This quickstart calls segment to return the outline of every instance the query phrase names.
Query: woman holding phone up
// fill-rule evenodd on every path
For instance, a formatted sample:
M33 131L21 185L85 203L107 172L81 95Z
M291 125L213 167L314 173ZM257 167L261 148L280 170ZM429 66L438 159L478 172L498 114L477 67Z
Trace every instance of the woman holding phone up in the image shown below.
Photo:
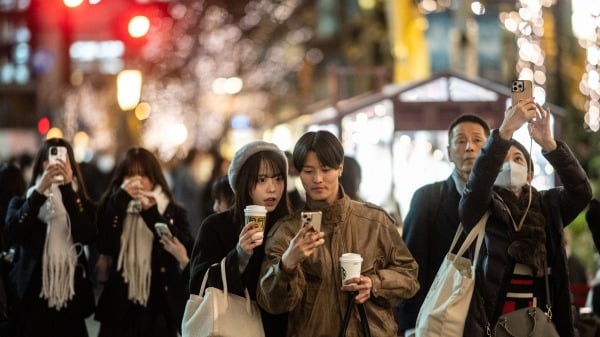
M55 336L65 336L84 337L88 336L84 319L94 311L94 300L91 282L86 276L87 262L83 249L83 245L92 243L95 238L94 216L95 208L87 195L84 183L70 144L62 139L53 138L45 141L37 154L34 164L31 182L25 196L12 197L8 207L6 221L6 231L9 241L17 247L16 260L11 275L17 294L17 301L13 316L9 318L9 336L15 337L28 336L50 337ZM52 158L60 154L56 159Z
M129 149L115 171L112 181L101 202L98 215L99 238L97 246L105 269L108 275L98 303L95 319L101 322L99 337L149 337L176 337L179 332L185 304L188 297L186 272L189 252L193 241L191 235L186 211L174 202L158 161L154 155L146 149L136 147ZM161 236L156 223L164 224L162 230L170 232L173 237Z
M586 207L592 196L591 188L587 175L565 142L553 138L551 131L551 112L528 98L507 109L502 125L491 133L475 162L459 206L459 216L467 234L486 212L490 211L485 230L485 245L478 262L475 288L465 325L464 337L484 336L488 329L505 330L504 322L512 316L538 308L544 311L554 324L558 335L563 337L574 336L574 325L571 306L567 260L565 249L564 229ZM527 125L531 139L541 147L543 155L553 167L563 186L540 191L531 186L534 171L530 154L525 146L513 139L514 132L523 126Z

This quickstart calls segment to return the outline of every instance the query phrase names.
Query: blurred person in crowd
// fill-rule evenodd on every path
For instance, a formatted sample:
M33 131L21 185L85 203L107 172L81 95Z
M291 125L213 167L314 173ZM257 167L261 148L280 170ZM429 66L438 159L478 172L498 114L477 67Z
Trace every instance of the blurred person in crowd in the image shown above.
M340 177L340 183L346 194L353 200L362 201L360 194L361 173L361 169L360 165L357 160L353 157L349 156L344 156L344 160L343 163L344 169Z
M32 154L26 152L11 157L7 162L12 164L18 168L23 176L25 180L26 185L29 185L32 172L32 167L34 159Z
M190 231L186 210L174 201L157 158L145 148L135 147L128 150L116 168L111 182L101 202L98 214L98 225L99 235L97 245L100 256L97 268L105 274L103 290L99 299L95 317L101 323L98 337L135 337L139 336L176 337L180 331L185 304L188 298L186 270L193 241ZM156 227L157 223L165 224L173 238L162 236Z
M202 280L206 272L213 264L218 263L225 257L228 288L230 292L243 296L246 287L252 299L256 299L256 292L261 264L264 256L264 242L269 239L271 229L276 221L289 214L288 201L286 191L287 160L283 152L273 144L261 141L254 141L243 146L235 153L228 171L228 179L235 196L234 206L226 211L209 216L202 224L193 249L191 265L190 292L195 294L199 293ZM285 337L287 315L274 315L261 311L263 326L267 337ZM247 205L261 205L267 208L267 220L264 230L256 226L255 222L244 223L244 210ZM219 271L210 273L209 284L222 288Z
M600 200L597 198L593 198L590 202L588 206L588 210L586 211L585 218L591 233L592 233L592 238L597 252L600 251ZM596 315L600 316L600 268L598 268L596 272L595 279L592 284L591 295L591 304L592 310Z
M302 193L297 185L301 185L299 178L299 173L293 165L289 164L288 166L287 185L287 192L290 205L292 212L296 210L301 208L305 202L305 193L303 190ZM292 163L292 154L288 150L283 153L285 153L288 163Z
M228 162L220 153L217 149L212 149L206 153L204 161L204 167L203 171L206 171L206 178L201 188L200 204L201 214L200 223L202 223L205 218L214 213L213 208L214 201L212 197L212 185L215 180L220 177L227 174ZM198 227L193 234L197 237Z
M232 207L235 203L235 196L231 187L229 183L228 175L223 175L214 181L212 185L212 198L214 199L213 210L216 213L224 212Z
M487 328L495 325L500 315L506 314L522 308L537 307L545 312L552 309L552 320L560 337L575 336L569 280L564 234L564 230L590 202L593 195L587 175L566 144L551 135L551 112L530 99L521 100L506 111L502 125L492 132L475 162L459 205L459 214L465 233L469 232L486 212L491 212L485 227L485 246L477 263L475 288L465 325L464 336L484 336ZM563 185L540 192L531 186L533 175L533 165L530 154L524 146L512 138L515 131L527 124L531 138L541 147L543 155L553 167ZM546 275L549 281L549 294L546 288Z
M419 310L428 292L440 266L450 247L452 239L458 228L460 221L458 213L458 207L461 196L475 160L488 137L490 132L489 127L485 121L476 115L464 114L455 119L448 127L448 158L454 164L454 168L450 176L445 180L425 185L415 191L413 195L408 213L403 223L402 234L408 248L419 265L419 273L418 277L421 288L414 297L401 303L398 308L398 320L400 328L406 337L413 336Z
M92 243L96 235L94 223L95 208L87 195L86 188L70 144L62 139L53 138L45 141L39 150L34 161L31 182L24 196L13 197L8 207L5 230L9 241L16 246L15 262L11 275L17 296L17 302L9 322L10 336L16 337L21 336L89 336L84 319L94 311L94 297L91 283L86 274L87 262L82 245ZM50 151L63 153L63 149L66 153L64 160L50 161Z
M24 197L27 186L20 168L12 162L8 161L0 165L0 336L7 335L7 326L9 313L13 308L15 301L15 291L11 284L9 277L9 273L12 268L14 259L15 247L7 240L5 232L5 220L10 200L14 197Z
M202 154L196 149L191 149L183 161L176 166L172 172L173 186L172 191L174 200L182 205L187 211L189 221L192 235L194 237L199 227L204 216L201 207L202 185L195 172L197 162L201 160Z
M572 250L572 236L571 231L566 230L564 231L565 243L565 248L567 259L567 264L569 275L569 280L573 303L578 311L581 308L585 306L590 288L588 273L583 262Z
M102 197L112 177L114 166L114 158L112 155L104 153L98 153L90 163L81 163L80 166L83 177L87 184L89 196L94 202L98 203Z
M339 185L339 179L344 169L344 152L341 142L329 131L306 132L298 141L293 152L293 164L298 171L307 195L306 205L291 216L278 221L269 236L266 244L257 301L268 311L274 313L289 312L287 336L337 336L342 326L342 319L350 300L363 305L369 320L371 333L373 337L395 336L397 328L392 309L401 300L412 297L419 288L417 279L418 267L395 227L393 219L380 207L370 204L351 200ZM343 285L339 261L340 256L345 253L359 253L363 258L360 276L349 278ZM315 230L309 222L304 223L301 218L301 211L322 211L320 231ZM350 318L347 336L358 336L359 326L358 314Z

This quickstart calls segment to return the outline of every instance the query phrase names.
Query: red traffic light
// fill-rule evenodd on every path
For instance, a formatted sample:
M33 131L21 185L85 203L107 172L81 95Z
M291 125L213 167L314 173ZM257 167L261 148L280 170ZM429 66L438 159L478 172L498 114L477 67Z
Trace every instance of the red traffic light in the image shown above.
M47 117L43 117L41 118L40 118L37 124L37 128L39 133L42 135L44 135L49 131L50 127L50 121Z
M163 18L167 16L166 9L154 3L150 4L130 6L117 17L115 23L116 35L125 45L129 52L137 52L145 45L149 38L149 34L157 30L161 25Z

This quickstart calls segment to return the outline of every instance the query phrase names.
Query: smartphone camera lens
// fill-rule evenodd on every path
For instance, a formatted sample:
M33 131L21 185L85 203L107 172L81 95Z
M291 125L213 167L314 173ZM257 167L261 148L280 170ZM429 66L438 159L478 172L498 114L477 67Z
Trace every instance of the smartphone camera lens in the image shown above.
M50 153L53 155L57 155L58 153L58 152L57 148L53 147L50 149Z

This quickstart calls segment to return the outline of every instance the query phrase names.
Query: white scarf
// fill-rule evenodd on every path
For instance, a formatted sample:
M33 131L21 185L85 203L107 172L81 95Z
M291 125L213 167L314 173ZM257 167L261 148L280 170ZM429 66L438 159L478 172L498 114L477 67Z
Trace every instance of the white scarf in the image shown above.
M139 208L133 207L137 200L132 200L129 204L123 224L123 230L121 236L121 248L119 254L117 265L117 270L121 271L124 279L128 286L128 300L146 307L150 291L151 269L151 259L154 235L145 222L139 213ZM169 202L168 198L162 191L161 187L158 184L152 192L153 196L157 203L158 211L162 216Z
M42 288L39 296L47 300L49 308L53 308L59 310L66 307L67 303L74 296L74 277L78 256L75 249L71 235L71 226L68 214L62 201L62 195L57 184L53 184L44 193L47 197L47 199L40 209L38 215L38 219L47 224L47 228L45 241L42 258ZM33 186L27 192L27 198L31 195L37 186ZM73 184L74 191L77 187Z

